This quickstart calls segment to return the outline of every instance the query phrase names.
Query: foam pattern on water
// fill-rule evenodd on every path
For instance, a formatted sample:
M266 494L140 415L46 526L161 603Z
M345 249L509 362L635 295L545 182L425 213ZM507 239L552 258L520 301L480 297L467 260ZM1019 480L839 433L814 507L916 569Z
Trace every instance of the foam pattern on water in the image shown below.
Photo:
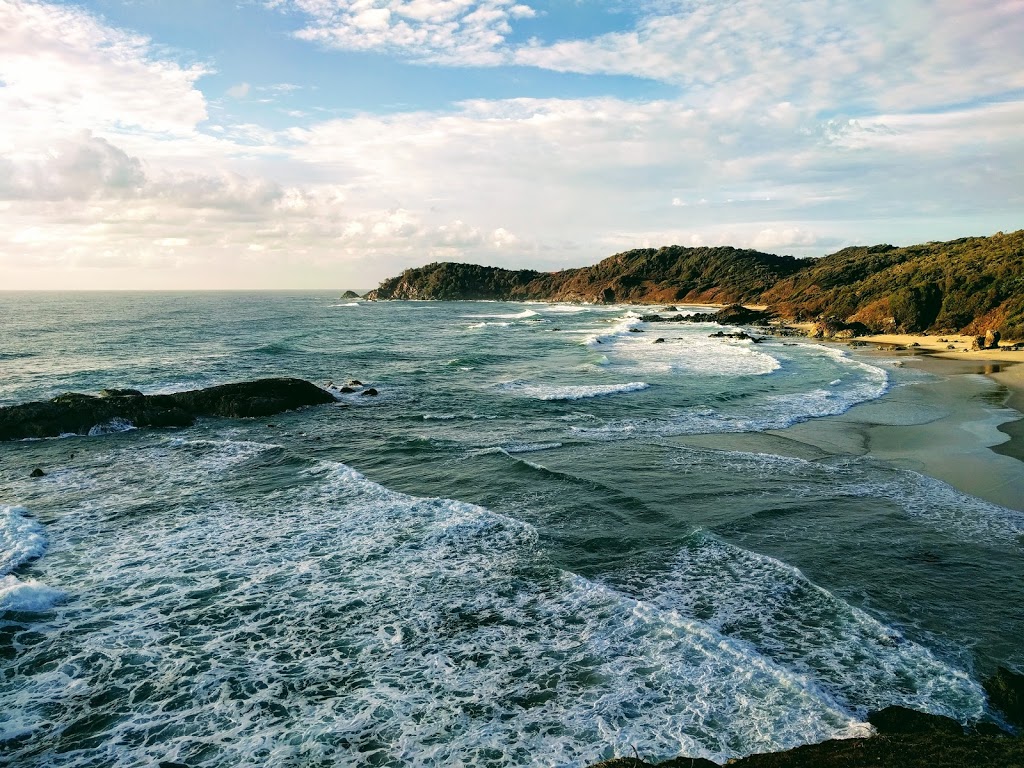
M850 458L823 463L796 458L756 453L687 449L684 454L673 460L679 472L693 473L730 471L762 485L766 489L775 487L787 497L822 498L878 498L895 504L907 514L960 537L985 542L1016 543L1024 533L1024 514L964 493L941 481L913 471L900 469L865 458Z
M696 532L690 545L680 552L668 576L649 586L643 593L654 605L702 620L729 637L748 643L773 661L814 680L850 710L861 714L893 704L950 716L965 722L979 719L985 711L985 693L966 673L940 661L928 650L810 581L797 569L778 560L728 544L705 532Z
M47 611L63 594L34 579L23 580L11 574L13 570L31 560L43 556L47 546L46 538L42 525L28 516L28 511L23 507L0 505L0 615L7 611L38 612Z
M722 327L712 323L692 325L668 324L644 324L634 317L626 316L613 332L602 336L602 351L608 359L608 364L625 371L643 374L653 373L725 377L764 376L780 369L781 363L761 346L755 346L754 342L710 337L709 330ZM634 333L642 325L647 327L647 333ZM655 343L656 339L662 339L662 343Z
M475 314L463 315L462 318L473 319L525 319L538 316L538 313L532 310L524 310L517 313L480 314Z
M39 624L18 640L20 650L0 688L9 715L1 748L19 766L135 766L173 759L194 766L475 765L584 765L615 754L667 758L682 752L717 759L865 732L865 727L812 684L694 618L551 567L531 526L475 506L442 499L420 499L389 491L340 464L320 464L309 469L300 486L239 503L217 494L218 483L255 474L264 455L280 449L167 440L148 450L125 451L103 479L104 490L50 526L55 550L41 563L76 588L56 619ZM130 507L188 480L194 493L171 498L161 512L122 514ZM212 472L196 471L203 455Z
M498 389L523 397L547 401L579 400L610 395L630 393L640 391L649 388L649 384L645 382L631 382L619 384L578 385L544 385L518 380L499 383Z
M573 427L574 432L590 439L619 439L623 437L752 432L782 429L810 419L844 413L856 404L880 398L889 389L889 377L885 370L849 358L844 352L802 344L801 348L833 362L851 374L837 386L831 378L832 384L779 394L766 395L750 404L736 408L699 405L681 409L669 418L636 418L616 419L594 427Z

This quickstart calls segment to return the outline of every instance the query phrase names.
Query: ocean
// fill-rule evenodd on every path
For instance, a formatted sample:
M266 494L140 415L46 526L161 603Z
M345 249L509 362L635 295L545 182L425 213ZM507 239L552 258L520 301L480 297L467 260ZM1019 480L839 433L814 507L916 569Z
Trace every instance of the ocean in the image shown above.
M894 703L969 721L990 716L980 681L999 665L1024 665L1024 514L966 494L930 477L860 452L822 450L787 438L787 427L820 424L883 405L901 388L927 385L927 375L895 359L785 338L750 341L712 337L716 324L643 324L645 308L480 302L362 302L326 292L0 294L0 406L116 386L170 392L268 376L295 376L336 388L338 403L266 418L205 420L186 430L134 430L123 424L96 425L91 436L0 443L0 764L16 767L150 766L166 760L190 766L583 766L617 755L656 760L683 754L718 760L867 732L866 712Z

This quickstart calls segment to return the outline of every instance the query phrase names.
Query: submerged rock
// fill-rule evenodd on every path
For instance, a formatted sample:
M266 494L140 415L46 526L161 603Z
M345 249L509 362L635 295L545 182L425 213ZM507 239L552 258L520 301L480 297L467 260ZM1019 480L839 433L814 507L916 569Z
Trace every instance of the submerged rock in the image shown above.
M372 396L378 396L379 392L374 388L370 387L361 392L360 395L365 397Z
M994 676L984 681L983 686L993 706L1002 711L1008 722L1018 727L1024 727L1024 676L1001 666Z
M44 477L46 474L42 469L37 467L31 471L30 476L32 478L37 478Z
M132 427L186 427L202 417L250 417L267 416L302 407L335 402L333 396L310 382L292 378L274 378L216 386L200 390L160 395L144 395L134 390L105 390L103 397L76 393L65 393L46 402L34 402L0 408L0 440L53 437L65 434L100 434Z

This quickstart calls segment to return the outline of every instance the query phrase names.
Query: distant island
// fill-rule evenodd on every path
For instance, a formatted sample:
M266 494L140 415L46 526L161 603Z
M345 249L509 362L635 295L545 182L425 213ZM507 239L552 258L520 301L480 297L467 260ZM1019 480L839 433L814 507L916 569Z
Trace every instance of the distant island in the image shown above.
M801 321L832 317L847 323L860 323L870 332L923 332L981 334L998 329L1005 338L1024 338L1024 229L1011 233L900 247L881 245L847 248L821 258L797 258L728 247L669 247L631 250L608 257L593 266L552 272L517 270L449 262L429 264L386 280L364 298L376 300L483 300L653 304L682 303L763 304L780 317Z

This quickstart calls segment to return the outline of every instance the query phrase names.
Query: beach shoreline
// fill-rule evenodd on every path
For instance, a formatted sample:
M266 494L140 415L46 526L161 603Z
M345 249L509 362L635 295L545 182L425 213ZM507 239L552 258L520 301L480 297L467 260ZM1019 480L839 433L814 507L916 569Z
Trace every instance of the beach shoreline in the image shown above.
M959 345L954 352L944 347L966 337L943 336L944 343L936 337L914 334L860 336L855 342L812 339L808 342L844 348L853 358L872 364L889 362L925 374L921 381L894 388L879 399L858 404L844 414L797 425L776 433L816 446L829 453L867 454L899 467L927 474L971 495L1013 509L1024 512L1024 365L1024 353L1001 349L971 351Z

